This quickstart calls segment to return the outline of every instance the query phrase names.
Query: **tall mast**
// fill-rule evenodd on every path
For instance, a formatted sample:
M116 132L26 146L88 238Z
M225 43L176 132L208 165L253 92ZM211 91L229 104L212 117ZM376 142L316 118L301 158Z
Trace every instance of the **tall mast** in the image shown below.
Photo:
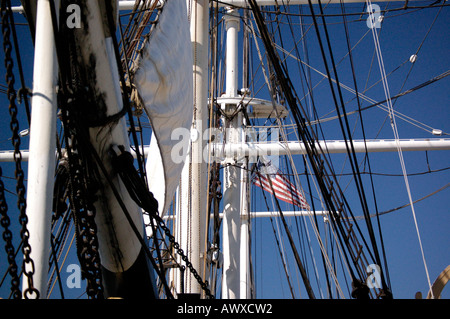
M225 299L240 299L240 268L239 259L241 228L240 218L241 198L241 168L237 167L236 159L232 156L225 159L230 165L224 168L223 196L224 200L223 227L223 253L224 257L223 262L222 297ZM238 36L240 20L238 11L228 8L225 16L226 40L226 98L233 98L237 97L238 74ZM242 141L240 134L240 130L242 123L242 113L238 112L231 120L224 119L224 127L228 131L226 143L238 143ZM223 104L221 109L225 108L225 113L235 113L238 104Z
M250 211L249 188L249 165L248 156L245 156L243 166L241 172L241 230L240 257L240 299L251 299L251 284L250 253ZM249 20L250 16L248 9L244 9L243 12L244 23L243 28L243 52L242 85L242 91L247 92L249 88L249 31L246 24ZM242 124L244 129L251 123L246 123L245 117L242 117ZM242 133L242 142L248 142L244 130Z
M191 39L193 54L194 114L191 130L191 139L190 152L187 157L183 170L178 194L177 229L177 236L181 246L190 261L199 274L203 274L203 260L202 255L206 254L205 239L207 179L207 166L202 157L204 145L203 134L204 130L208 128L208 114L207 110L208 100L208 56L209 34L209 0L187 0L188 16L190 20ZM186 270L183 280L185 293L201 293L201 287L190 271ZM177 291L181 291L180 274L175 270L175 279L178 283Z
M36 35L34 65L32 108L32 119L30 129L30 158L28 172L28 180L27 205L28 217L29 243L32 248L30 256L34 263L33 286L41 293L40 298L46 298L45 293L47 289L48 259L50 248L50 229L55 168L56 122L56 101L57 63L50 4L50 0L39 0L37 4ZM25 277L23 283L23 291L27 291L30 285ZM30 264L26 263L26 272L32 271Z

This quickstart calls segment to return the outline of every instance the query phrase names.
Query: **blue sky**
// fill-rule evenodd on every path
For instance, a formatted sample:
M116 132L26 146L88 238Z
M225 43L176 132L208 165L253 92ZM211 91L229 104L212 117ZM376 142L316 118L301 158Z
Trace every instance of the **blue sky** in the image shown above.
M394 298L414 298L414 294L419 291L426 295L428 287L414 223L410 208L405 208L380 217ZM399 93L404 80L411 67L410 61L403 64L417 50L439 9L434 8L398 16L402 11L387 14L380 31L380 42L387 74L402 64L398 70L388 77L391 96ZM414 205L431 283L450 262L450 239L449 190L447 189ZM271 225L268 220L257 219L252 222L252 257L255 264L256 292L258 298L289 298L290 294L277 250ZM420 84L448 70L450 65L450 40L445 34L449 27L450 15L449 9L444 7L419 52L418 58L402 91ZM395 109L415 119L446 132L450 132L449 83L447 78L401 98L395 104ZM374 181L378 206L380 212L406 204L408 200L403 177L375 175ZM368 87L380 79L376 58L371 69L371 64L374 47L370 32L353 51L355 61L358 86L361 90L368 82ZM404 152L407 173L416 173L428 171L428 163L432 171L449 167L449 151L432 151L430 152ZM409 177L413 200L427 195L447 184L450 178L450 170ZM376 108L363 112L366 137L393 139L393 134L388 120L383 126L387 113ZM397 152L387 153L373 153L369 154L373 173L402 174ZM21 25L17 27L27 86L32 88L33 51L28 27ZM347 52L341 17L327 18L335 58L338 62ZM323 81L314 90L314 99L320 118L335 115L327 81ZM0 117L3 124L0 133L0 150L12 150L10 139L8 105L5 94L0 93ZM310 65L324 73L325 71L313 27L307 35ZM397 120L400 138L434 138L431 134L401 120ZM353 46L368 30L365 21L349 22L350 41ZM297 298L306 296L301 280L295 271L296 267L292 256L287 258ZM14 171L12 163L0 163L3 170L3 181L9 191L15 192ZM337 120L323 124L325 139L343 139ZM339 80L352 88L353 82L347 58L338 68ZM289 63L291 79L299 96L303 96L297 63L291 59ZM343 154L331 156L336 172L351 172ZM361 215L353 183L344 191L356 214ZM252 205L257 212L265 209L260 190L254 186ZM386 99L379 83L365 94L378 101ZM8 193L7 198L11 220L17 221L14 196ZM351 128L356 123L355 139L361 138L360 123L353 114L349 119ZM283 34L285 48L292 49L292 36L285 27ZM7 264L3 248L0 252L0 275L5 272ZM295 220L287 219L295 238L304 237L305 233L297 234ZM21 130L28 128L22 103L20 107ZM66 295L74 298L83 294L83 289L68 289ZM346 6L348 12L362 12L362 4ZM371 193L368 175L363 175L367 195ZM0 297L8 297L8 284L0 288ZM353 100L346 105L348 111L357 109L357 101ZM342 176L340 184L344 189L350 180L349 176ZM326 9L326 13L340 13L338 5ZM284 232L280 226L281 234L289 256L290 251ZM323 78L312 70L313 83L317 83ZM15 247L18 247L18 229L13 227ZM305 257L309 272L314 271L310 257ZM28 149L28 136L22 139L22 149ZM345 101L351 100L355 96L343 91ZM321 268L320 253L315 249L316 261ZM298 167L303 169L301 157L295 157ZM257 97L268 98L267 92L261 90ZM306 190L306 178L301 176L302 187ZM448 287L443 294L443 298L450 298ZM19 89L19 79L17 71L15 89ZM372 197L368 195L371 211L373 212ZM323 291L324 275L319 271ZM23 18L16 15L17 22L24 22ZM254 50L255 67L259 64ZM5 70L2 66L0 73L3 79ZM296 28L295 39L301 38ZM315 239L311 238L312 245L316 249ZM63 271L63 283L68 274ZM310 255L306 249L301 254ZM358 161L362 160L362 155L358 155ZM1 50L0 59L5 57ZM307 17L305 23L312 23ZM282 205L287 210L293 209ZM363 107L369 104L364 102Z

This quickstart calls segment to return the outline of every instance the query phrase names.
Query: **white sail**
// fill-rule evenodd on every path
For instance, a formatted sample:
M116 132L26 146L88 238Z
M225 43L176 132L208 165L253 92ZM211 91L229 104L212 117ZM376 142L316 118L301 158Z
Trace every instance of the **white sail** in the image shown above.
M151 35L150 41L146 42L141 54L135 75L134 81L147 114L151 122L153 132L146 167L150 191L152 191L159 204L159 211L162 216L168 209L179 181L186 154L182 154L182 162L179 157L174 161L171 155L174 144L184 143L182 150L187 150L189 139L173 140L171 136L175 128L183 128L189 130L192 122L193 106L192 61L191 45L186 5L184 1L167 1L160 16L157 24Z

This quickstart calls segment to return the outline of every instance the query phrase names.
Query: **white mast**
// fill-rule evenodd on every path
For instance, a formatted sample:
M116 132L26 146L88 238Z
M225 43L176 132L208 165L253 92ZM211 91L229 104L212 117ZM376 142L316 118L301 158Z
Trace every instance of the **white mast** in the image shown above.
M245 156L243 166L241 172L241 215L240 262L240 299L249 299L252 297L250 289L252 285L251 271L250 266L250 256L251 252L250 247L250 199L249 192L250 188L249 181L249 157ZM249 27L244 25L243 34L243 48L242 87L242 91L247 92L249 85ZM249 124L244 116L243 121L242 143L247 143L253 137L247 137L247 135L244 131ZM248 22L250 15L249 9L243 12L243 18L245 22Z
M34 263L33 285L40 293L40 297L44 299L47 288L48 261L50 249L50 229L55 167L56 123L56 99L57 63L50 5L50 0L39 0L37 4L36 32L34 66L32 106L32 119L30 129L30 159L28 169L27 202L29 239L29 243L32 248L30 256ZM29 288L25 275L23 281L23 292ZM25 271L32 271L27 263Z
M177 239L192 265L201 276L203 272L203 260L202 256L206 254L206 248L204 240L205 236L207 180L207 164L202 159L202 153L204 144L203 137L203 131L207 128L208 122L207 106L208 102L208 56L209 34L209 0L187 0L191 27L191 38L193 54L194 111L193 121L191 131L191 145L182 174L178 193L177 218ZM194 276L186 268L184 279L184 293L201 293L201 288ZM177 283L177 292L181 291L181 287L179 271L177 270L174 278Z
M223 227L223 262L222 295L223 299L240 299L240 252L241 220L240 216L241 202L241 168L231 165L224 168L223 196L224 200ZM226 97L229 98L237 97L238 71L238 35L240 22L239 13L233 9L227 9L227 13L224 17L225 21L226 33ZM225 126L228 130L227 143L237 143L241 142L242 138L240 129L242 124L242 113L238 112L234 118L230 120L225 120ZM224 104L225 112L234 113L238 104ZM225 161L234 164L238 164L235 157L227 157Z
M249 236L250 216L250 203L248 197L249 183L248 162L248 158L244 162L241 172L241 209L240 218L241 218L240 237L240 299L251 299L251 294L250 287L251 287L250 264L250 240Z

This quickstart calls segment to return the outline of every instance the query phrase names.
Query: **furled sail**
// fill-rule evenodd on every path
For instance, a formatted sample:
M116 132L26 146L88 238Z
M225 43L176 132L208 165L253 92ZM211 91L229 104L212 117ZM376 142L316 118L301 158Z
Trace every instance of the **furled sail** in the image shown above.
M189 130L192 122L193 106L192 56L189 26L185 1L166 1L154 30L142 50L135 73L134 82L151 123L153 132L146 166L150 191L152 191L159 204L159 211L162 216L168 209L178 184L183 166L185 154L180 158L178 153L176 159L172 157L172 150L175 144L184 143L182 149L187 150L189 139L180 140L172 138L172 131L182 128Z
M61 43L61 61L67 62L70 66L62 68L61 85L68 88L61 91L72 92L70 98L63 93L61 97L62 101L68 100L73 106L61 108L66 118L64 126L65 133L71 140L68 149L67 160L77 172L70 190L74 197L70 200L77 230L78 255L80 263L88 274L88 294L107 297L138 298L157 298L155 281L153 277L153 268L146 255L141 239L144 235L144 226L141 210L125 185L114 164L112 152L115 148L130 151L120 85L120 74L114 49L113 26L106 22L116 16L113 9L117 4L117 0L101 1L84 0L79 2L83 18L82 27L64 30L67 41Z

